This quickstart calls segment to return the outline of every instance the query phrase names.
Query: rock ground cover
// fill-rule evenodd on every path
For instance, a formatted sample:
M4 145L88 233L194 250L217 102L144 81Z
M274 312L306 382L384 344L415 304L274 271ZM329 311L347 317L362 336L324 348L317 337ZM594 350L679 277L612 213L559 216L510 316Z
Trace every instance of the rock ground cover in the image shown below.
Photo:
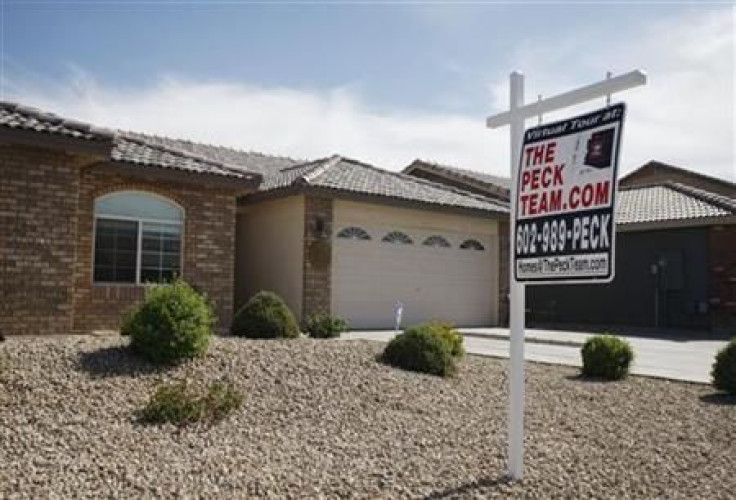
M64 337L8 340L0 348L0 497L38 498L125 497L347 497L368 498L609 497L724 498L736 491L736 398L714 396L711 387L636 377L609 383L581 381L573 368L528 364L526 478L512 485L502 479L505 468L506 361L470 356L462 362L457 377L449 379L401 371L375 362L383 344L360 341L214 339L208 356L162 372L129 354L121 338ZM214 426L151 426L137 422L134 415L160 383L187 378L205 383L227 377L246 397L238 413Z

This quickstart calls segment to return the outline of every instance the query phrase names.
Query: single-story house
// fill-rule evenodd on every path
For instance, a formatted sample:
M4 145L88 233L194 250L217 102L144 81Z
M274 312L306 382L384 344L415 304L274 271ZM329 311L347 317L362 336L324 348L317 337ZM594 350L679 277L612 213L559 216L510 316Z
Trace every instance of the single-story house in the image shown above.
M499 290L504 273L508 207L505 202L402 173L395 173L339 155L307 162L185 141L105 129L14 103L2 102L0 106L0 332L7 334L44 334L116 330L125 311L143 298L147 284L165 282L178 274L208 295L215 305L220 328L227 328L235 309L261 288L281 294L299 319L313 313L332 313L346 318L353 328L392 328L396 303L403 304L404 325L437 318L461 325L497 325L505 297Z
M527 286L527 316L530 323L550 325L618 325L694 329L719 329L736 325L736 196L736 184L659 162L652 161L621 179L617 204L616 278L608 285ZM444 177L452 180L451 186L464 187L462 179L468 179L465 188L483 195L483 183L494 182L487 175L426 162L413 162L404 172L441 182ZM509 188L507 179L485 193L489 199L497 199L499 189Z

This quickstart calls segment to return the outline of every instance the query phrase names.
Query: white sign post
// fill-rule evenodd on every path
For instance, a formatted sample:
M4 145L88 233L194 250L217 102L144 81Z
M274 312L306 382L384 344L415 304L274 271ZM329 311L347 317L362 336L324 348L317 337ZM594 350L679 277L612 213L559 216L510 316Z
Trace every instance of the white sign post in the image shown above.
M524 100L524 76L517 71L510 74L510 110L490 117L486 121L487 128L495 128L506 125L510 125L511 153L511 163L510 168L511 180L510 199L517 203L519 181L518 177L525 131L524 126L526 119L602 97L647 83L646 76L643 72L637 70L549 98L525 105ZM509 279L510 367L509 382L510 400L508 422L508 475L515 480L521 479L523 475L524 407L524 371L525 285L516 279L515 265L516 257L516 232L515 207L512 207L509 228L509 242L510 246L509 259Z

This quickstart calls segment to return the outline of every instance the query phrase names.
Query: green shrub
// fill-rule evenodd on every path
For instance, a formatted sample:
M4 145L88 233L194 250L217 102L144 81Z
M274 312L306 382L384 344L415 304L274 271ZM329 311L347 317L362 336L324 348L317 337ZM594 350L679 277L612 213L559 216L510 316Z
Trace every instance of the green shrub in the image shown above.
M442 338L447 344L453 357L462 358L465 353L463 345L464 340L462 335L456 330L452 324L441 322L431 322L418 327L430 329Z
M299 329L293 314L283 300L277 295L271 292L261 291L256 294L236 313L231 326L231 334L249 338L295 338L299 336Z
M177 280L171 284L156 286L148 290L146 297L142 304L124 318L121 333L131 337L131 347L134 351L150 361L159 364L173 364L205 354L208 348L214 322L214 315L210 306L205 297L199 294L182 280Z
M139 411L139 416L142 421L149 423L170 423L181 426L197 422L214 423L224 419L242 405L243 397L231 384L217 381L211 384L205 391L201 388L192 387L187 382L183 382L159 386L144 408Z
M410 328L390 341L381 355L381 360L394 367L441 376L452 376L456 371L456 358L452 355L451 346L439 330L428 325L421 325Z
M619 380L628 374L629 367L634 358L633 350L628 342L620 338L609 335L598 335L588 339L584 344L581 350L583 364L582 374L587 377L603 378L609 380Z
M347 323L342 319L338 317L322 314L314 314L307 317L303 325L303 329L308 336L314 338L334 338L338 337L347 330Z
M720 350L717 354L711 372L712 380L714 387L733 395L736 395L736 337L729 342L727 346Z

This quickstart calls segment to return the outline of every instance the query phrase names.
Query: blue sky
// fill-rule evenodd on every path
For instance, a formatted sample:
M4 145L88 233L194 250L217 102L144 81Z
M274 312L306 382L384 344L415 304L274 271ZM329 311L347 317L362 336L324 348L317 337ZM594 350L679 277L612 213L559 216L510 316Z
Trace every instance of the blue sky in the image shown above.
M3 28L4 96L103 124L300 157L311 157L339 152L395 169L418 157L504 174L508 155L504 133L483 130L483 117L503 107L507 73L516 68L528 74L528 100L542 92L548 95L601 78L607 69L618 73L639 67L649 71L652 83L645 89L633 91L627 132L623 171L651 157L733 179L734 8L724 4L581 5L577 4L262 4L145 2L16 2L5 0ZM692 119L708 121L709 139L692 135ZM710 97L693 110L693 93L705 87Z

